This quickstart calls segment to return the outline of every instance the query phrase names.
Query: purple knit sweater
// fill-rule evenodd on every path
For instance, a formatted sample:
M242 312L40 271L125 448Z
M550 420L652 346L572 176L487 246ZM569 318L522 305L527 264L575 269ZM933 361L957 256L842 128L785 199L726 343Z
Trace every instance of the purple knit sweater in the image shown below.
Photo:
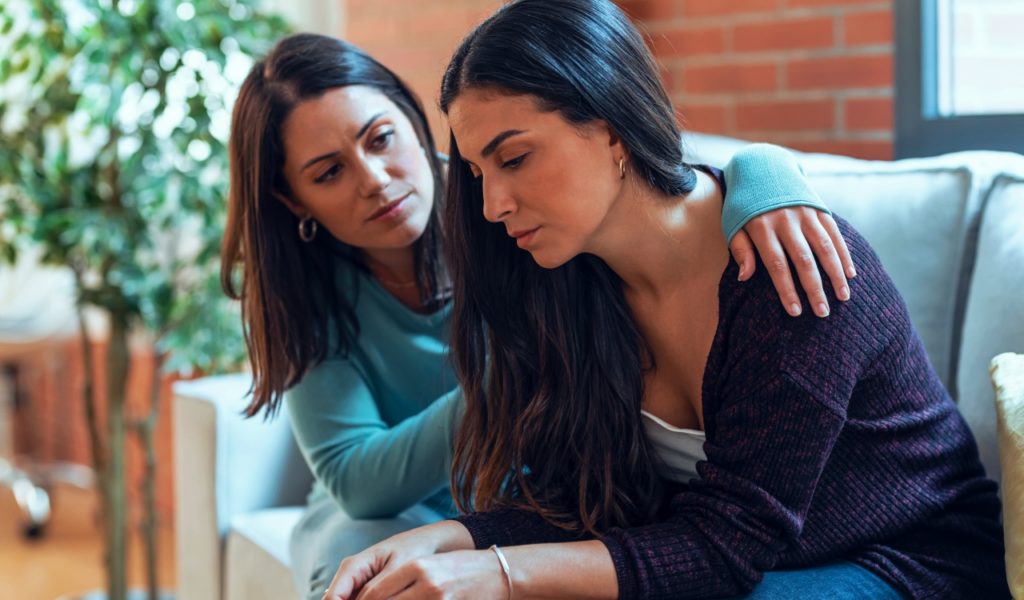
M985 476L971 432L930 365L899 294L866 241L845 222L837 218L858 269L848 303L830 296L831 316L821 320L809 312L796 319L785 315L763 264L749 282L737 283L738 265L731 261L719 284L720 320L704 375L702 395L707 459L696 466L701 478L675 489L660 522L608 531L602 539L613 559L621 598L710 598L736 596L752 590L765 571L806 567L843 559L865 567L911 598L1008 598L996 485ZM479 547L579 540L524 510L506 509L458 517Z

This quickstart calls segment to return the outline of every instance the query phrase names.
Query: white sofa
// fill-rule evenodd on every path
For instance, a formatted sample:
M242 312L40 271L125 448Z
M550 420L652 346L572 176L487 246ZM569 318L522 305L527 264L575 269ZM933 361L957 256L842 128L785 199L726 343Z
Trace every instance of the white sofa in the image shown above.
M1024 352L1024 156L992 152L963 152L933 158L880 162L817 154L797 154L816 189L832 209L852 222L874 246L906 300L936 371L954 396L979 441L982 459L991 477L1000 479L993 392L988 377L989 360L1003 352ZM298 517L311 477L295 447L284 412L273 421L240 418L249 378L241 375L177 383L174 428L176 459L178 578L179 597L185 600L296 598L289 570L288 536ZM694 134L684 141L692 161L722 166L745 141Z

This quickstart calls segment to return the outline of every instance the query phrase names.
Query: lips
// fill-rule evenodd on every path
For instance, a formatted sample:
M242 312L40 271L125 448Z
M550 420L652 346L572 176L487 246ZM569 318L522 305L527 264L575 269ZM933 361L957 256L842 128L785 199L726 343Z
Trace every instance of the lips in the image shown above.
M509 236L517 239L530 234L536 231L540 226L530 229L526 229L508 232Z
M366 220L368 223L379 219L399 208L403 201L409 197L413 192L409 191L396 198L387 202L372 213L370 215Z
M535 235L540 228L540 226L530 229L518 230L509 232L510 237L513 237L520 248L524 248L531 242Z

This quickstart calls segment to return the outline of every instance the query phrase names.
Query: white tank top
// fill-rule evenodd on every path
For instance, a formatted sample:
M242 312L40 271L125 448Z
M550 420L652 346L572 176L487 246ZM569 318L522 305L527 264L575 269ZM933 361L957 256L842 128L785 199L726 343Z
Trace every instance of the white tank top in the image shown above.
M660 459L658 471L661 476L672 481L686 483L699 477L696 471L697 461L707 460L703 447L705 436L704 431L675 427L649 412L641 410L643 425L654 450Z

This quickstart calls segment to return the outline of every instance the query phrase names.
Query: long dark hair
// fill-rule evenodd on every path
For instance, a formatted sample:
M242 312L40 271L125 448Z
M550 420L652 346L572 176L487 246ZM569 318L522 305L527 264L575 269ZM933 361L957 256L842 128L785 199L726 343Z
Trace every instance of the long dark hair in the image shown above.
M550 522L570 530L598 533L609 527L649 522L657 511L660 492L652 455L640 422L644 370L652 360L624 299L621 280L601 259L583 254L554 270L544 270L506 236L502 225L490 224L481 215L482 189L462 159L453 136L445 217L449 266L454 280L453 355L468 406L457 435L451 483L461 510L482 510L511 505L535 510ZM674 197L691 192L696 174L683 160L675 114L644 41L620 10L607 0L517 0L506 5L470 34L455 53L442 82L441 105L446 114L458 95L471 87L534 97L542 110L556 111L571 125L604 120L626 145L631 169L648 185Z
M340 279L338 263L345 260L362 269L360 250L345 245L322 229L312 243L301 242L297 234L298 220L273 193L290 193L283 174L284 152L281 127L296 105L335 88L354 85L370 86L389 98L409 119L427 155L436 185L434 203L426 230L414 246L416 277L423 300L437 298L442 267L440 218L443 170L425 114L416 95L391 71L355 46L331 37L299 33L280 40L265 59L255 63L243 84L233 110L230 144L230 182L228 219L222 251L221 285L230 297L241 300L243 322L253 376L252 399L245 414L252 417L266 407L266 416L275 414L284 391L298 382L304 374L330 352L347 353L359 327L351 304L356 278Z

